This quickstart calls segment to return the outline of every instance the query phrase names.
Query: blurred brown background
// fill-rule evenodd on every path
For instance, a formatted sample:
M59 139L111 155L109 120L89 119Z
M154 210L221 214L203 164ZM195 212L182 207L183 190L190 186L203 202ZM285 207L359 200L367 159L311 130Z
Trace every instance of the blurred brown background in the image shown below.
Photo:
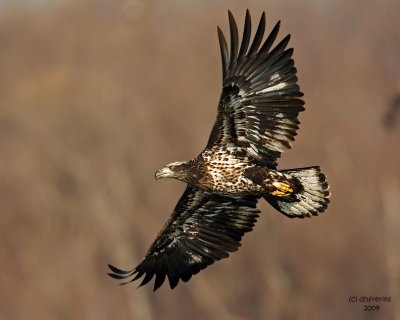
M391 102L400 92L400 2L396 0L374 1L250 1L190 1L177 0L153 1L22 1L2 0L0 7L0 319L380 319L400 319L399 299L400 185L400 122L387 129L383 120ZM126 270L140 262L148 247L174 207L185 185L173 180L154 181L154 171L168 162L193 158L204 148L214 120L221 86L221 70L216 25L228 30L227 10L231 9L237 18L241 30L246 7L251 9L254 24L263 10L267 10L268 30L281 18L283 24L280 38L291 32L300 84L305 97L307 111L301 115L301 128L293 150L284 154L280 162L281 169L319 164L328 175L332 193L332 203L327 212L318 218L291 221L264 203L260 203L262 214L253 232L244 237L242 248L230 257L210 267L171 292L167 284L154 294L151 285L137 290L135 284L122 287L106 275L108 262ZM348 303L349 296L390 296L392 303L381 303L378 312L363 312L364 303Z

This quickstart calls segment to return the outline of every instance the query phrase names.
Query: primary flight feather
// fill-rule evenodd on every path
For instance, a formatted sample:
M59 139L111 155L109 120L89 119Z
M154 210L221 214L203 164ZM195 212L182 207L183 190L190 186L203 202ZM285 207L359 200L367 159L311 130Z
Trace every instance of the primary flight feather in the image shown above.
M150 247L142 262L132 270L124 271L110 265L110 276L117 279L125 279L124 285L145 276L140 285L145 285L155 276L154 290L158 289L168 277L171 289L177 286L179 280L188 281L192 276L216 261L228 257L229 253L237 250L244 233L251 231L260 212L256 207L258 200L263 197L278 211L291 218L302 218L317 215L327 208L330 194L325 176L317 166L287 170L277 170L277 160L283 151L290 148L299 125L298 114L304 110L302 96L297 83L296 70L292 57L293 49L288 49L289 35L274 46L279 30L279 21L263 42L266 20L263 12L252 42L251 37L251 17L247 9L242 39L240 44L237 25L232 14L228 11L230 31L230 51L222 31L217 28L222 60L223 88L218 107L217 117L206 147L198 157L189 161L172 163L156 172L156 179L168 177L177 179L187 183L187 187L167 222Z

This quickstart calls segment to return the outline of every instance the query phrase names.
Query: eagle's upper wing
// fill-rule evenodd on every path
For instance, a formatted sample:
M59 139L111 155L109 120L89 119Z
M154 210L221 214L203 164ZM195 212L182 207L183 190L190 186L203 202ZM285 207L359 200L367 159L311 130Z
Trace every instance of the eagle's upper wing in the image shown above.
M275 161L285 149L290 148L290 141L294 140L299 122L297 118L299 112L304 111L303 102L299 97L303 95L299 90L297 83L296 70L292 59L293 49L285 49L291 36L288 35L272 49L273 44L279 31L280 22L277 23L260 48L265 30L265 12L262 15L254 38L250 46L251 30L251 17L247 10L246 15L242 41L239 49L238 31L236 23L230 11L229 18L231 42L229 55L226 41L222 32L218 27L218 33L222 59L223 81L223 90L219 102L217 118L213 128L206 149L213 149L225 146L243 146L251 156L272 168L276 166Z
M123 271L111 266L112 273L108 273L112 278L123 279L133 277L126 284L145 275L141 285L148 283L155 276L154 290L160 287L164 281L167 275L171 288L175 287L181 279L186 282L195 274L219 259L228 257L228 252L236 251L240 245L241 238L245 232L251 231L258 216L259 211L256 207L257 197L245 197L241 199L235 199L206 193L194 187L187 187L171 216L152 244L143 261L135 269L128 271Z

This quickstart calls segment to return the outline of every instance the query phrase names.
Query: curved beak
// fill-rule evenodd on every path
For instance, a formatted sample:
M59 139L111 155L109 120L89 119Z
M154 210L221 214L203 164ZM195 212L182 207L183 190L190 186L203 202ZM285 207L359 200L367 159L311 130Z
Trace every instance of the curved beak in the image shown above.
M167 167L165 167L155 172L155 179L157 180L161 178L168 177L172 177L174 173L174 172Z

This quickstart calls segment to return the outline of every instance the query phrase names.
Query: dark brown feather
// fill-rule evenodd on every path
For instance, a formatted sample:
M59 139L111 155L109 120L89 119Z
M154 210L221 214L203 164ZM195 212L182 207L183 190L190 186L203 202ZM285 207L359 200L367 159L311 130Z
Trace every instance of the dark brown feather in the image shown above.
M293 49L286 49L291 35L286 36L274 48L273 46L278 34L280 23L278 22L259 49L265 30L265 13L262 14L255 36L248 52L246 53L251 37L251 15L246 11L245 26L238 54L239 43L237 26L232 14L229 11L229 22L231 38L231 45L229 59L225 38L220 28L218 34L220 41L223 69L223 88L218 108L217 118L209 138L206 149L218 150L223 147L235 145L244 147L246 152L258 162L271 168L276 168L276 161L280 156L282 152L291 147L290 142L294 140L299 122L297 118L299 113L304 110L304 102L299 98L303 95L299 90L297 83L296 70L292 59Z
M111 271L110 276L117 279L130 279L126 283L136 280L144 275L144 279L139 286L146 285L155 275L154 291L161 287L167 275L172 289L178 284L179 280L188 281L192 276L216 261L229 256L229 252L236 251L245 232L251 231L256 221L259 211L256 206L259 197L251 196L235 199L207 193L193 187L188 187L179 201L173 213L163 229L159 233L144 259L136 268L130 271L124 271L109 265Z

